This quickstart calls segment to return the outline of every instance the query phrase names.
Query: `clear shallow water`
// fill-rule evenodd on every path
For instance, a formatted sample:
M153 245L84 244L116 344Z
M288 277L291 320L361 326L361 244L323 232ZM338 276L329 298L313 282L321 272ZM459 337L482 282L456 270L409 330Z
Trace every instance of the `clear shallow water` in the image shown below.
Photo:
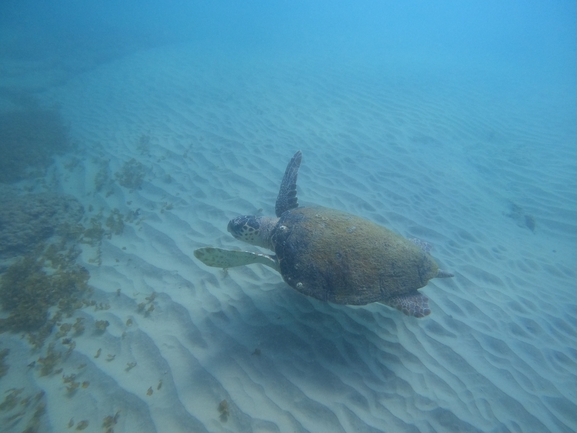
M346 4L271 7L254 2L243 8L224 2L213 8L163 9L156 5L118 9L67 4L47 22L39 19L41 8L30 2L29 19L22 19L23 5L12 6L3 26L2 106L5 110L24 109L31 99L46 107L57 105L79 147L76 154L60 156L44 176L15 184L18 193L52 191L73 195L85 208L84 227L99 220L106 231L100 242L83 242L77 261L89 271L95 305L81 308L59 322L41 349L34 351L19 332L0 335L9 371L0 381L1 390L20 389L17 405L2 412L12 432L36 425L39 431L59 431L87 420L86 431L102 431L105 419L115 431L570 431L575 427L576 305L574 301L576 249L575 56L571 5L557 4L555 11L537 3L517 9L490 3L465 8L455 4L429 10L413 4L395 10L373 4L360 9ZM245 249L226 232L227 219L243 213L271 212L285 164L297 148L305 154L299 181L300 203L330 206L364 216L408 236L415 236L434 244L433 256L457 277L432 282L422 291L431 298L432 316L418 321L382 306L346 307L322 304L293 292L272 271L255 266L219 272L194 261L191 251L205 244ZM74 347L57 338L59 323L73 323L81 317L86 330L70 334ZM43 374L39 359L48 355L52 341L61 358L50 374ZM124 223L122 232L106 224L116 208ZM69 392L64 378L73 375L82 388ZM109 322L104 332L98 331L97 321Z

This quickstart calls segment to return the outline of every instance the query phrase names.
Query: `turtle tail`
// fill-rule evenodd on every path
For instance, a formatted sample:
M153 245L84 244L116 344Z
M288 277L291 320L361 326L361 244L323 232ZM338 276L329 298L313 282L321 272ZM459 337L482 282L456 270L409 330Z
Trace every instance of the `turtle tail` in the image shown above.
M439 269L435 278L447 278L454 277L454 274L450 273L450 272Z

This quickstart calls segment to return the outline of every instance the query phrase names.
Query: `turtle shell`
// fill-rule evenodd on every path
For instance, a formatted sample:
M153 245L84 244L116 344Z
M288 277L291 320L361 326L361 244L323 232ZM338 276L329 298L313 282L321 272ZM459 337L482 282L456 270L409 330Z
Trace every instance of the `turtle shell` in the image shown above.
M283 279L292 287L303 294L331 303L360 305L389 299L394 296L409 294L426 285L429 280L437 275L438 266L431 256L403 237L377 224L351 214L323 207L293 209L283 213L271 236Z

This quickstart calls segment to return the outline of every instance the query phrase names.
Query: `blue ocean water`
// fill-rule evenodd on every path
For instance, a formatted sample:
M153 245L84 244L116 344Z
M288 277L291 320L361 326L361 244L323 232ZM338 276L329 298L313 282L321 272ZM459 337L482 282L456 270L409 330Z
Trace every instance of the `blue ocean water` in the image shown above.
M0 331L0 416L5 431L85 431L432 432L569 432L577 430L577 304L574 299L577 269L577 6L573 1L363 2L214 1L39 2L6 0L0 6L0 134L2 157L0 233L1 322ZM361 307L336 306L309 299L290 289L274 271L257 265L217 272L194 259L193 250L203 246L249 250L225 231L228 220L239 214L271 214L286 163L298 148L304 155L298 187L300 205L320 204L351 212L433 245L432 256L456 277L431 281L421 292L430 298L431 316L419 320L378 304ZM12 311L34 311L30 299L41 299L46 324L11 322ZM74 275L73 292L78 299L45 295L63 289L51 275Z

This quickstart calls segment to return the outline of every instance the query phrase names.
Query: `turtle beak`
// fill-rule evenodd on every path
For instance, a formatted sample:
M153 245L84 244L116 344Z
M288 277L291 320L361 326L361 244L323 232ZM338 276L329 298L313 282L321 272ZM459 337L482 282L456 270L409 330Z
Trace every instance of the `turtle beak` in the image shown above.
M235 238L236 236L235 228L239 228L238 227L235 223L236 218L231 220L230 220L227 227L227 231L233 235Z

